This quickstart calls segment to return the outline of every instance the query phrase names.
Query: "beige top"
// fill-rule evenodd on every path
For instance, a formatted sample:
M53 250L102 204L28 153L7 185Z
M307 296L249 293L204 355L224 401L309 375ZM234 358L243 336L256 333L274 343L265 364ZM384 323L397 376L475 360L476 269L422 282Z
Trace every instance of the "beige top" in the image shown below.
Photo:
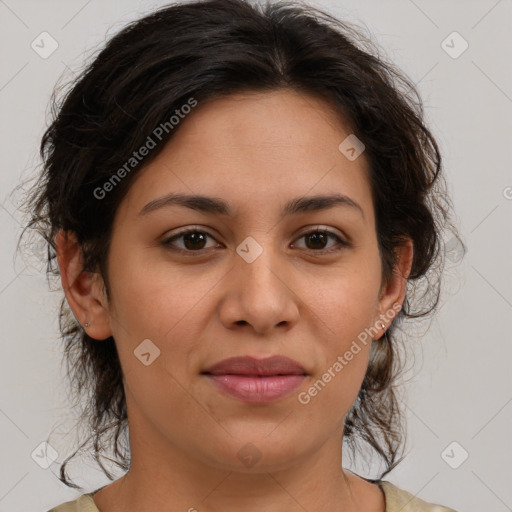
M410 493L399 488L387 481L376 482L384 492L386 504L385 512L456 512L455 510L439 505L426 502L416 497ZM95 493L88 493L81 496L76 500L67 502L51 509L47 512L100 512L96 506L92 496Z

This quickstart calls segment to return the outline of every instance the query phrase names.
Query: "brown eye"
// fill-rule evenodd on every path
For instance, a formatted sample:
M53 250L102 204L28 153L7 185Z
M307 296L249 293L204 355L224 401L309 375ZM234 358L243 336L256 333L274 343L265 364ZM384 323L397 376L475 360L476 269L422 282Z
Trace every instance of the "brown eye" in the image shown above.
M214 238L206 232L195 229L188 229L163 240L161 244L172 250L175 250L179 252L200 252L208 248L206 245L208 238ZM179 240L181 238L182 245L175 248L175 241Z
M324 232L313 232L305 235L306 243L308 242L313 245L307 248L316 249L324 249L326 244L328 243L328 235Z
M305 249L317 253L326 253L337 251L344 247L350 247L349 243L343 240L336 234L327 230L320 230L316 230L310 231L302 235L299 239L305 239L306 245ZM326 248L329 238L334 239L340 247L336 247L336 245Z
M207 247L207 242L209 238L214 239L209 233L200 230L196 228L192 228L173 235L165 239L161 242L163 246L171 250L181 253L194 256L198 256L204 253L206 249L212 248L216 246ZM312 253L319 254L331 253L350 246L350 244L342 239L336 234L328 230L322 230L316 229L303 234L299 239L304 239L306 247L297 247L306 250ZM326 247L330 239L338 242L328 247Z
M185 247L190 250L199 249L203 249L206 242L207 234L205 237L205 234L200 232L191 232L183 235L183 239Z

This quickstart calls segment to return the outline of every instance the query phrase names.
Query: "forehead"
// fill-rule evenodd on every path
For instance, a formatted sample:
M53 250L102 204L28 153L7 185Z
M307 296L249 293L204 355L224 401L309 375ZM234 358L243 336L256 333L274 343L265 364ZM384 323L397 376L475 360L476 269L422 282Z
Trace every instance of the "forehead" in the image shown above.
M257 211L267 210L270 203L280 207L293 198L310 195L337 193L347 195L363 207L368 218L373 214L366 159L363 154L351 161L340 151L339 145L353 132L329 102L320 98L286 89L272 92L245 92L211 100L197 106L179 122L171 139L156 158L140 171L127 196L125 207L139 210L148 202L168 192L214 196L227 198L237 212L253 207Z

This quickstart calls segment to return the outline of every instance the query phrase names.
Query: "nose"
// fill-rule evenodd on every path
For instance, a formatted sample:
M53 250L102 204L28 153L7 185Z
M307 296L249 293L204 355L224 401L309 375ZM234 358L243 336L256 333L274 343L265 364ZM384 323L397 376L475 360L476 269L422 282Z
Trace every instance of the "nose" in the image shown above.
M257 258L250 263L235 253L235 263L226 280L223 299L220 310L220 318L225 327L229 329L251 329L258 334L262 335L269 334L276 327L286 330L290 329L298 322L300 299L294 290L293 279L297 272L291 265L288 269L284 260L277 255L270 249L265 248Z

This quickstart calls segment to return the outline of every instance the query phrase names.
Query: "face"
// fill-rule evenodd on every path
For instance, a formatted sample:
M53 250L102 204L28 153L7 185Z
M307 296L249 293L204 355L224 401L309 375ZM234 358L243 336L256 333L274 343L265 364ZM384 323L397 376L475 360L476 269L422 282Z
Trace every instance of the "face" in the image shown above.
M123 370L132 442L156 453L181 454L186 458L223 469L251 471L241 455L247 452L261 459L253 471L267 471L286 467L319 450L328 440L341 439L344 420L358 393L368 364L371 339L360 342L364 329L376 325L381 337L379 318L395 304L400 294L386 293L381 280L381 268L365 153L351 161L337 147L352 132L323 100L286 90L270 93L240 94L198 105L182 122L173 138L155 160L142 169L116 212L108 264L111 299L105 310L110 332L114 337ZM306 375L296 379L297 385L280 396L258 402L229 394L203 372L216 363L235 356L267 357L276 355L289 357L303 368ZM169 194L206 196L226 203L227 211L215 211L159 200ZM337 194L350 200L330 203L304 203L304 199ZM301 200L302 207L284 210L293 201Z

